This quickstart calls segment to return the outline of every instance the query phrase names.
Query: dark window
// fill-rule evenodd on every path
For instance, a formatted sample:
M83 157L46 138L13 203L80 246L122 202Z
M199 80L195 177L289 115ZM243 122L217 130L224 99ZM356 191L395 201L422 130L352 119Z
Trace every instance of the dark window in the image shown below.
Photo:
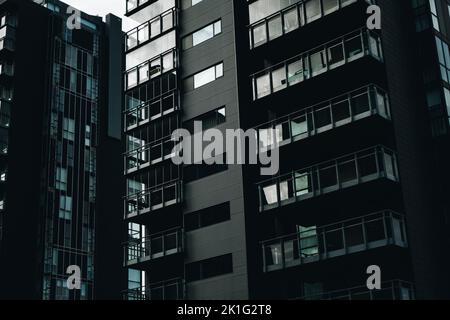
M192 263L186 265L186 280L189 282L201 280L226 274L234 272L233 271L232 254L229 254L217 257Z
M219 205L218 205L185 215L185 227L186 231L190 231L213 225L230 220L230 203L224 203Z
M200 116L185 122L184 126L189 132L194 133L194 122L197 121L202 122L202 126L203 130L207 130L208 129L213 128L225 122L226 120L226 108L224 107L220 107L222 108L219 108L204 114Z
M187 183L207 177L224 171L228 170L228 165L224 163L226 163L226 154L223 155L223 164L215 164L209 165L204 163L202 164L196 164L188 165L184 167L183 176L184 181Z

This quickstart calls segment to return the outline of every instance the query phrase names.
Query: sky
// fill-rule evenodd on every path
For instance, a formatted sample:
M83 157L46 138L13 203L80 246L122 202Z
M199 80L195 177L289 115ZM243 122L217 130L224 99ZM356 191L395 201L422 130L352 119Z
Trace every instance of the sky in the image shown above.
M138 23L124 16L125 10L126 0L61 0L64 2L81 11L83 11L89 14L94 15L102 16L104 18L108 13L112 13L122 18L123 24L123 30L128 31L134 27L138 25Z

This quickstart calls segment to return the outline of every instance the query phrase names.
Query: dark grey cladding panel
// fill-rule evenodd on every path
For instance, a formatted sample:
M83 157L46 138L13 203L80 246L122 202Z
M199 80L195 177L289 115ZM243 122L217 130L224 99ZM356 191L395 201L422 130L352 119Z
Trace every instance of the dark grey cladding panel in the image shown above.
M108 100L108 128L107 132L110 137L118 139L121 139L122 123L121 119L122 109L122 95L123 87L122 82L123 77L121 72L123 64L123 44L122 21L121 19L111 14L106 16L106 22L109 41L108 43L109 59Z

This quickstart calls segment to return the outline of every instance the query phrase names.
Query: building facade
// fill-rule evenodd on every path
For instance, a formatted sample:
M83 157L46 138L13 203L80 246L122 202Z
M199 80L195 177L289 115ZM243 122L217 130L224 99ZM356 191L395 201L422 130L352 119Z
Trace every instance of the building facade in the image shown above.
M448 156L448 58L449 3L443 0L403 1L324 0L287 1L259 0L251 1L213 0L151 1L127 0L127 15L143 24L126 34L125 100L123 113L125 150L124 163L125 189L124 218L127 231L124 249L124 265L128 273L128 284L123 298L132 300L151 299L407 299L448 298L448 209L446 160ZM230 129L257 129L258 139L266 150L278 144L280 152L280 172L274 177L260 176L259 166L211 165L202 164L177 166L172 163L174 142L170 134L179 127L193 131L193 121L203 121L203 128ZM367 267L377 265L382 271L382 290L372 292L366 287ZM381 9L382 30L369 29L367 9L373 3ZM274 137L268 129L277 129Z
M122 47L121 20L109 14L105 24L101 18L75 12L61 1L2 1L2 70L4 75L2 113L5 124L2 136L3 156L2 170L4 174L2 212L2 297L55 300L85 300L106 297L102 283L108 283L109 272L115 268L108 264L115 259L112 251L99 246L106 243L102 237L111 237L110 232L120 233L120 229L114 231L114 221L120 222L120 211L113 209L118 204L106 197L121 199L116 187L122 177L114 172L120 170L120 119ZM69 266L78 266L81 271L81 290L69 290L67 284ZM117 243L117 256L120 257L120 239ZM119 282L119 275L116 271L115 283ZM115 287L113 282L109 290Z

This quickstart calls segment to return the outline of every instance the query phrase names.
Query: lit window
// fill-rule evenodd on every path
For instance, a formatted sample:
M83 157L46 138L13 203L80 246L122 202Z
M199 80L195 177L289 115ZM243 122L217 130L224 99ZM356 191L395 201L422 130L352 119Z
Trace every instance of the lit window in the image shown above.
M214 81L219 78L223 76L223 63L219 63L221 64L216 65L194 75L193 80L193 88L196 89Z
M75 137L75 122L73 119L65 118L63 120L63 135L65 139L72 141L74 141Z
M183 38L183 49L186 49L185 50L198 45L216 36L222 32L222 27L221 20L218 21L213 23Z
M56 184L55 186L58 190L65 191L67 190L67 169L59 167L57 167L56 174Z
M440 31L439 23L436 6L435 1L436 0L429 0L431 13L432 15L432 20L433 26L435 30Z
M59 214L59 218L67 220L71 220L72 216L72 197L66 196L61 196L60 199Z

